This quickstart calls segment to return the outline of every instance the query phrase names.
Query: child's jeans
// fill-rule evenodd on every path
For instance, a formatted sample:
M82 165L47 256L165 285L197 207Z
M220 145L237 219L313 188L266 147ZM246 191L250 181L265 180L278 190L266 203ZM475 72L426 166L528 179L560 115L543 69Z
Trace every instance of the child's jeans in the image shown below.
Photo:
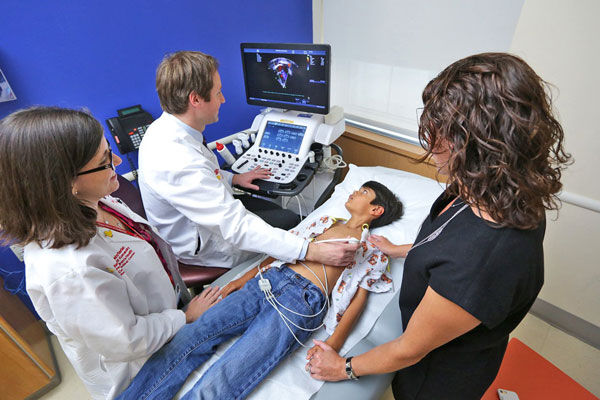
M212 365L183 399L236 399L245 398L269 373L287 355L299 346L277 312L265 299L265 294L258 288L258 278L254 278L238 291L232 293L208 310L194 323L185 325L176 335L147 361L126 390L120 395L118 399L171 399L178 391L190 373L213 355L219 344L233 337L242 335L220 359ZM318 313L325 301L325 297L319 288L287 267L272 268L262 275L270 281L272 292L280 303L298 313L308 315ZM281 310L296 324L305 328L314 328L320 325L327 309L315 317L303 317ZM312 333L298 329L288 322L298 339L304 343Z

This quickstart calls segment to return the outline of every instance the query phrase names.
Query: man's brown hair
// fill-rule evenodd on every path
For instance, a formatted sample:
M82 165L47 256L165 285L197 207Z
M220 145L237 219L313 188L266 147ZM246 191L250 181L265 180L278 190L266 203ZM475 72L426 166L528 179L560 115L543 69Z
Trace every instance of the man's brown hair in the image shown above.
M210 93L213 87L213 76L218 68L218 61L212 56L196 51L180 51L175 53L169 54L165 57L157 68L156 79L156 86L162 109L171 114L181 114L187 111L190 92L195 92L205 101L210 101Z

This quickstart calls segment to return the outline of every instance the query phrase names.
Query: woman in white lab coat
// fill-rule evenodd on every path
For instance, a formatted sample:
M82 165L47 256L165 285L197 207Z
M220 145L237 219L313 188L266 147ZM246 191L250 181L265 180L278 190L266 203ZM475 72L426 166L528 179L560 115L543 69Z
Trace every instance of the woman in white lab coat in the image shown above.
M190 302L190 296L179 275L176 260L169 246L137 215L118 199L108 196L119 187L113 165L119 165L122 160L111 152L99 122L85 112L45 107L17 111L0 121L0 213L1 239L15 241L25 245L25 255L27 290L38 313L58 339L66 355L94 398L113 398L127 386L149 356L169 341L182 326L193 321L217 300L218 291L212 289L193 299L185 312L176 307Z

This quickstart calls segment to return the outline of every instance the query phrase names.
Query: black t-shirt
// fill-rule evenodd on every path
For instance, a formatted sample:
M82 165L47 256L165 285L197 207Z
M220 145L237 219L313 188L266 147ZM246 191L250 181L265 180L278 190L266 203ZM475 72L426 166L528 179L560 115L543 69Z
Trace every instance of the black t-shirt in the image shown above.
M429 285L438 294L458 305L482 322L480 326L434 350L418 363L398 372L393 382L394 396L399 399L479 399L496 376L505 350L509 334L525 316L543 285L543 241L545 229L545 221L533 230L522 230L509 228L499 228L477 216L468 207L452 219L437 238L410 251L405 263L404 272L400 295L400 305L404 330ZM443 193L435 202L414 243L420 242L456 214L465 204L458 198L447 211L437 215L454 199Z

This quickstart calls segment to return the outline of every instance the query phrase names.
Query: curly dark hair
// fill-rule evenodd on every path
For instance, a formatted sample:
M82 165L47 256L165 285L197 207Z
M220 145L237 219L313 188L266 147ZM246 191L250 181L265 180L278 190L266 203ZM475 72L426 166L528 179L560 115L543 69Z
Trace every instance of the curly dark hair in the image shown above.
M448 192L487 212L499 226L523 229L534 229L545 217L545 210L558 209L559 202L555 194L561 189L561 172L572 157L563 150L564 133L560 124L552 115L551 96L546 83L521 58L505 53L483 53L459 60L445 69L426 86L422 96L424 107L419 126L419 140L427 152L421 160L449 149L448 163L443 166L448 176Z

